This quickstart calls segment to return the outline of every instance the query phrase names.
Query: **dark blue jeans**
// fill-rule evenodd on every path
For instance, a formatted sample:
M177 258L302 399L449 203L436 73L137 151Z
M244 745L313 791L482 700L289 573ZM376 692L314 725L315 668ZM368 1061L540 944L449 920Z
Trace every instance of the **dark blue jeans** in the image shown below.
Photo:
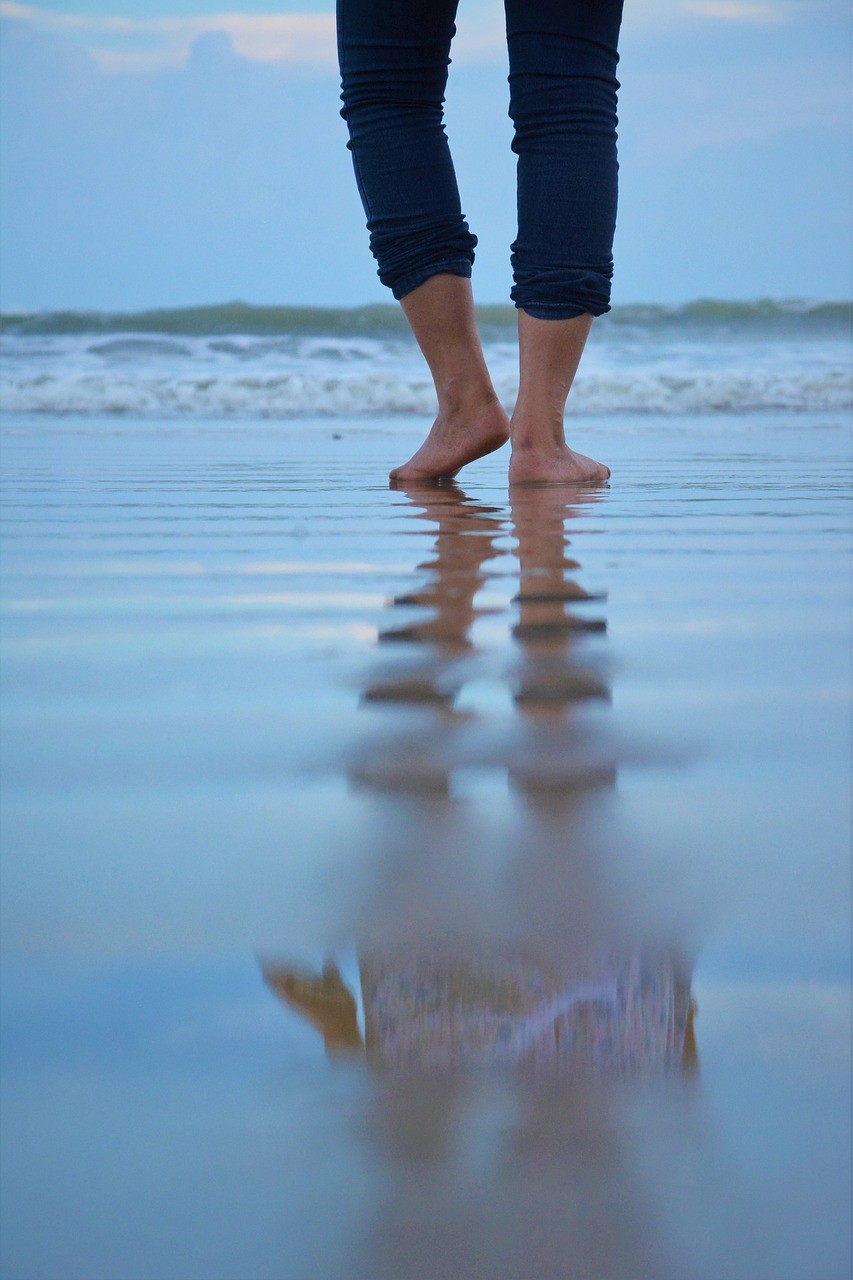
M509 60L510 112L515 132L512 146L517 155L518 235L512 247L513 302L533 317L559 319L608 311L617 198L616 123L618 40L623 0L505 0ZM443 122L443 101L458 0L336 0L343 108L358 186L381 279L399 300L436 273L470 276L477 241L464 218Z

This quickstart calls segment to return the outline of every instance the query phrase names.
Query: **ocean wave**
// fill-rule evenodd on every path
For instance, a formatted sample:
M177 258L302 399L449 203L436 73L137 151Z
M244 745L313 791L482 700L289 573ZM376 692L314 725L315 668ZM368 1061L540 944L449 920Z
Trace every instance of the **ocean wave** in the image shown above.
M19 312L0 315L0 332L11 335L56 336L84 334L153 334L202 337L244 335L268 336L317 334L379 337L406 334L406 321L399 308L382 304L353 308L327 308L263 306L234 302L225 304L132 312L63 311L29 313ZM599 326L619 328L737 331L839 333L850 331L852 306L849 302L794 299L741 301L703 299L679 306L633 304L617 306L598 322ZM517 313L511 306L482 306L477 309L480 322L486 331L512 328Z
M261 418L376 416L425 416L435 411L434 392L428 378L399 376L381 371L343 376L288 373L253 377L219 375L132 377L109 375L6 377L0 383L0 402L6 413L65 415L121 415L150 417ZM669 416L738 412L848 410L853 406L853 390L848 370L838 367L817 372L757 370L733 370L676 375L664 373L594 374L579 375L572 392L572 415L652 414ZM513 403L518 385L507 375L497 380L497 391L508 407Z

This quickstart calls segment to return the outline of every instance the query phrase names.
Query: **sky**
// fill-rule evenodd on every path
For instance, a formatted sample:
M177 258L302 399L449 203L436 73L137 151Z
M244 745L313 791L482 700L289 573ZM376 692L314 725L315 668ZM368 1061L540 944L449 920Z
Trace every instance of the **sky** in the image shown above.
M332 4L319 0L276 4L255 0L127 0L44 0L36 5L0 0L0 303L4 310L79 308L122 310L242 300L267 304L350 305L391 300L375 275L340 118ZM851 292L850 257L849 63L850 11L846 0L626 0L620 64L620 208L615 249L614 302L682 302L698 297L847 298ZM484 304L507 301L516 203L500 0L461 0L447 99L447 124L466 215L479 240L474 292Z

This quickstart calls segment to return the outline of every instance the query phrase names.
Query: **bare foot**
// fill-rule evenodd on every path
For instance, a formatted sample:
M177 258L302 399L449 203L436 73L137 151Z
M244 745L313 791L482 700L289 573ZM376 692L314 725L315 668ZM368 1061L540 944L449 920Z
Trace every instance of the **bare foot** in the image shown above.
M390 472L391 481L413 481L452 478L465 465L500 448L509 439L509 420L497 398L479 402L476 408L450 413L439 413L425 441L408 462Z
M574 451L565 444L561 446L514 446L509 467L509 484L526 483L576 483L596 484L605 482L611 477L610 469L605 465Z

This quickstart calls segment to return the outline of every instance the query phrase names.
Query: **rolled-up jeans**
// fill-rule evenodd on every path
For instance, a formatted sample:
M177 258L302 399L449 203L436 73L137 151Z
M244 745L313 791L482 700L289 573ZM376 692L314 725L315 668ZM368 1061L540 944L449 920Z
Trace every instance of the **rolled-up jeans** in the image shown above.
M617 198L616 124L618 39L623 0L505 0L513 147L517 157L518 232L512 247L513 301L529 315L544 319L561 319L609 311ZM337 0L338 46L342 85L342 115L348 126L355 173L380 279L400 299L439 272L470 278L477 240L464 217L443 121L443 103L458 0Z

